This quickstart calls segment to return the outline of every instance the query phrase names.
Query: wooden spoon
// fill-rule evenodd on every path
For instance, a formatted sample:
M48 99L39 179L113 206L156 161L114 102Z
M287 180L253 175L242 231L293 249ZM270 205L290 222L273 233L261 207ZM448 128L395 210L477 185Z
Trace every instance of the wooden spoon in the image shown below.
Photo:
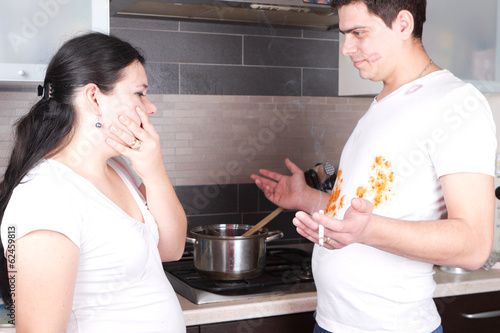
M284 210L282 207L279 207L271 213L254 226L249 230L242 235L243 236L248 236L253 234L261 228L268 223L273 219Z

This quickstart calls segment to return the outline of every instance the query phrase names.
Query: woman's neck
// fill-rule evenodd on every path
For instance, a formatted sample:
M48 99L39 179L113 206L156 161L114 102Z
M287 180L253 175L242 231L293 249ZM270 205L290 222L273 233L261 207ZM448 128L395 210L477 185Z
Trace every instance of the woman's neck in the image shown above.
M90 131L77 131L68 144L51 158L64 164L70 168L75 172L85 177L103 175L106 173L107 167L107 160L112 157L113 157L112 150L105 142L104 135L91 129Z

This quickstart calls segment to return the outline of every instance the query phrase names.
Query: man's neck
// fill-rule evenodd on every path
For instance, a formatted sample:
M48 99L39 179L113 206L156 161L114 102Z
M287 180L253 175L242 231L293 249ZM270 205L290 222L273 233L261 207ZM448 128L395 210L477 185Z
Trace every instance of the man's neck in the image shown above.
M412 82L440 69L429 57L424 51L417 56L406 58L411 60L404 64L402 64L398 67L395 68L394 72L383 81L384 85L382 91L377 95L376 100L379 101L386 97L404 85L408 83Z

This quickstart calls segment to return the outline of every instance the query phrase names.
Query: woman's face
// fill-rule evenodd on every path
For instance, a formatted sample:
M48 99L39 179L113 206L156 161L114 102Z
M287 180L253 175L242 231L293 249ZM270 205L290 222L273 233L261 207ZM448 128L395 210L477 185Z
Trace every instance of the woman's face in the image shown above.
M136 107L138 107L150 116L157 112L157 108L146 96L148 85L147 77L144 67L140 62L136 61L123 70L122 79L115 84L113 89L108 95L101 95L99 101L101 113L100 120L102 124L101 130L109 131L111 124L131 134L126 127L122 125L118 119L119 115L124 115L128 117L139 125L142 126L139 116L136 111Z

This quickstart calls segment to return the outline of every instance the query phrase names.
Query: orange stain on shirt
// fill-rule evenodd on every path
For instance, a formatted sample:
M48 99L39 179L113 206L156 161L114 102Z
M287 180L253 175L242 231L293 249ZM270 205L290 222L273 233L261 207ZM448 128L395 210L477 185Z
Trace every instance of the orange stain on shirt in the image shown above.
M360 198L363 198L367 190L365 190L367 189L363 187L359 187L357 190L357 191L356 195Z
M337 174L336 181L329 200L327 207L324 214L330 217L335 217L337 214L339 209L343 208L344 206L344 200L345 196L340 197L341 191L341 187L343 182L342 175L342 170L339 170Z
M366 187L360 186L357 190L357 196L361 198L371 199L374 208L389 200L393 194L392 190L394 185L394 173L392 170L392 166L391 162L387 161L383 156L375 157L375 161L372 166L368 185Z
M382 156L377 156L370 169L370 175L368 183L366 186L360 186L357 188L356 195L360 198L364 198L371 201L374 207L374 208L390 200L394 194L393 191L395 180L394 172L392 170L392 163L388 161ZM337 174L337 178L324 214L330 217L334 217L339 213L337 212L345 206L345 195L341 195L343 181L342 174L342 170L339 170Z

